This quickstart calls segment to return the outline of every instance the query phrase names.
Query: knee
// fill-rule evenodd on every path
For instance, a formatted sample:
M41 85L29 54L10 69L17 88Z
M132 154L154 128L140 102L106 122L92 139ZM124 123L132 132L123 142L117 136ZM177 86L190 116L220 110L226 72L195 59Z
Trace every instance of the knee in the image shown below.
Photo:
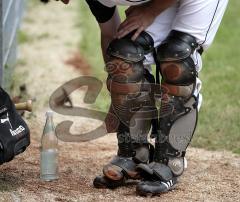
M151 36L144 32L134 41L131 40L131 33L125 37L120 39L116 39L112 41L107 49L107 53L109 60L106 65L106 71L108 72L110 79L118 82L125 83L130 83L139 82L143 78L144 72L144 67L143 62L145 58L145 55L153 51L154 45Z
M188 34L176 31L172 31L167 38L157 49L157 57L160 64L160 69L162 77L162 85L166 87L169 93L176 96L184 96L182 97L190 96L196 84L197 73L196 69L195 64L192 58L192 55L198 46L198 45L194 37Z
M123 83L136 82L140 81L142 77L143 73L143 68L144 52L142 48L137 44L136 44L132 41L124 39L116 39L111 42L107 50L107 54L109 58L109 59L106 65L106 70L109 76L109 78L117 82Z

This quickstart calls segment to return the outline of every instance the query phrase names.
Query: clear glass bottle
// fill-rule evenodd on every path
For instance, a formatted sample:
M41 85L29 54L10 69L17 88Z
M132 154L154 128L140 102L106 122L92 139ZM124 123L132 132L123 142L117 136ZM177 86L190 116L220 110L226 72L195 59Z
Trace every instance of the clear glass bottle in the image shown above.
M53 121L53 112L49 110L46 114L46 121L41 140L41 145L40 170L40 178L45 181L50 181L55 180L59 178L58 171L58 140L55 131L55 129Z

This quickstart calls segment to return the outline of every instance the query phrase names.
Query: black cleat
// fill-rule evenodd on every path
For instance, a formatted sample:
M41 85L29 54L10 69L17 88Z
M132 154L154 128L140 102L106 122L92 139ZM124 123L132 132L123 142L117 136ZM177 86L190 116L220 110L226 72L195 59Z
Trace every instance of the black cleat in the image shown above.
M166 182L158 181L143 181L138 184L136 188L136 191L138 195L143 196L149 197L162 194L163 193L165 193L174 189L178 179L174 178L173 179Z
M95 188L100 188L104 189L102 188L114 189L118 187L123 186L125 182L125 179L124 178L120 180L113 180L106 178L108 177L102 176L98 176L94 179L93 184Z

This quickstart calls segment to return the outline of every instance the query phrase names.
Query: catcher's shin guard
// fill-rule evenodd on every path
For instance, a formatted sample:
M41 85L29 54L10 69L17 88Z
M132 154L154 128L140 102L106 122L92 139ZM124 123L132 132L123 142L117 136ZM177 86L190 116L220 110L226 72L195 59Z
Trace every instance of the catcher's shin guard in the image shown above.
M195 38L188 34L176 31L172 31L168 37L160 46L157 51L158 53L158 59L160 62L160 69L162 76L162 80L161 84L162 88L162 93L159 124L160 126L156 141L155 160L169 165L174 175L178 176L182 174L184 166L179 166L184 163L183 159L187 147L191 140L196 127L198 112L197 108L198 102L198 98L194 96L194 92L196 85L197 73L194 62L191 56L198 46ZM178 164L172 159L177 159Z
M104 177L98 178L95 179L95 185L97 180L98 188L101 182L107 182L104 178L115 181L121 181L128 178L135 179L139 178L138 172L136 170L136 165L139 163L148 163L150 158L150 145L147 140L147 137L151 127L152 118L156 112L156 108L154 106L153 87L154 83L154 78L144 67L143 62L145 54L152 50L153 46L152 45L150 36L146 33L142 33L136 41L132 41L130 35L124 38L113 40L108 47L107 53L109 57L109 61L106 65L106 69L108 73L107 83L107 87L111 95L111 111L119 120L119 125L117 129L118 147L118 154L108 165L104 166L103 171Z
M198 100L194 95L195 86L196 86L197 73L194 62L192 58L192 54L198 46L194 37L184 33L176 31L172 31L168 37L158 48L157 52L158 60L160 63L160 70L162 77L161 85L162 91L160 111L159 122L159 128L155 137L155 143L154 162L147 165L139 165L139 169L148 181L140 183L137 188L138 192L143 195L148 193L155 194L161 193L170 190L176 182L176 177L180 176L184 171L185 163L184 157L187 148L191 140L196 127L198 112L197 108ZM157 184L152 181L158 181Z

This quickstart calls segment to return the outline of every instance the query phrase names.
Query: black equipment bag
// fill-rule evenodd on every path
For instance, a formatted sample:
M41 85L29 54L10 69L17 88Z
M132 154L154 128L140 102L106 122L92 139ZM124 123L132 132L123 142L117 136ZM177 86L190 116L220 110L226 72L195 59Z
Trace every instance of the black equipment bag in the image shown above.
M25 150L30 144L30 133L29 129L27 125L20 115L17 112L14 105L9 96L0 86L0 165L6 162L8 162L12 160L15 156L25 151Z

